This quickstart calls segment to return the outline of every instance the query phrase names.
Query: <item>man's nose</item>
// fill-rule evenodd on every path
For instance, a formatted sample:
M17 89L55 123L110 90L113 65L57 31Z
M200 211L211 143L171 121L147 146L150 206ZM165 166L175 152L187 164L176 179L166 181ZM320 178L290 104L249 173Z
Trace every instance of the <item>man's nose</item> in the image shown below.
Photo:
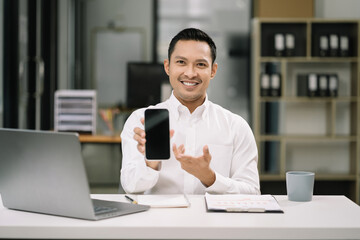
M195 67L191 65L187 66L187 67L184 74L190 79L196 77L197 75L197 73Z

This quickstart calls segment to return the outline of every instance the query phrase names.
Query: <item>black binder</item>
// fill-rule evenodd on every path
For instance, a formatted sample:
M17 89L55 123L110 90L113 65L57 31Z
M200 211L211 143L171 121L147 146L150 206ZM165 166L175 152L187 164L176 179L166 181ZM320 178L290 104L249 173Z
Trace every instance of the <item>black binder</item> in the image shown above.
M319 74L318 76L318 80L319 96L322 97L327 97L329 96L329 92L327 91L329 91L328 80L328 76L325 74Z
M339 79L337 74L330 74L329 77L328 82L329 80L329 96L333 97L337 97L338 95L339 83Z
M317 97L318 95L318 83L317 74L311 73L312 74L308 74L307 83L307 95L310 97Z
M270 91L270 96L274 97L278 97L281 96L281 77L279 73L274 73L270 75L272 76L271 77L270 84L271 84Z
M260 91L261 91L260 95L264 97L266 97L270 95L269 90L270 92L270 78L269 74L265 73L262 73L260 77Z
M327 35L322 35L321 37L320 35L319 42L320 55L321 57L325 57L329 56L329 39Z
M330 40L330 55L331 57L335 57L339 56L339 36L336 34L330 34L329 38Z
M341 36L340 37L340 56L343 57L349 57L349 42L350 44L349 37L344 35L343 35Z

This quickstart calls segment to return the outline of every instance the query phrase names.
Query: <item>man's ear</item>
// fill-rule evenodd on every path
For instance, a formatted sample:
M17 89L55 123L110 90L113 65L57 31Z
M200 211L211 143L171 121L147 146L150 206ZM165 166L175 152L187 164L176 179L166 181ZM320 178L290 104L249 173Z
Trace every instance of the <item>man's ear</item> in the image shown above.
M213 63L211 71L211 79L215 77L217 71L218 65L217 63Z
M169 64L170 64L168 59L165 59L164 62L164 69L167 75L169 75Z

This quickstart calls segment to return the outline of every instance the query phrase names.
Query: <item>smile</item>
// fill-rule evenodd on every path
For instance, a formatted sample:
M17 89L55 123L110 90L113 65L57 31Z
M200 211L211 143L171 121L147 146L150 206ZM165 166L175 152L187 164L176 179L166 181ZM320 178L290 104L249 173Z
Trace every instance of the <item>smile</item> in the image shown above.
M198 84L199 83L193 82L189 82L181 81L182 84L188 86L194 86Z

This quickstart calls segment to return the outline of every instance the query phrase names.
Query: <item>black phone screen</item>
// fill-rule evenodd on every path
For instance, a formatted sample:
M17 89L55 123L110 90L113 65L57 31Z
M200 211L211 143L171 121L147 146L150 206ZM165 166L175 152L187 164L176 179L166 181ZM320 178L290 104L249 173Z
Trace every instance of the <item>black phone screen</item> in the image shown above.
M145 125L146 141L145 145L146 159L152 160L150 159L164 160L170 158L170 140L169 117L169 113L167 109L146 109L145 112Z

